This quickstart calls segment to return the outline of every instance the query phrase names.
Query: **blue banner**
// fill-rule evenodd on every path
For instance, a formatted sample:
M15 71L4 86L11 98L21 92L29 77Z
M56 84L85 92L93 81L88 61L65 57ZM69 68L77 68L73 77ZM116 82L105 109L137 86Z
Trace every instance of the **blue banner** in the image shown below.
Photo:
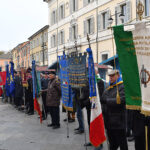
M62 98L62 104L65 109L69 111L73 111L73 107L72 96L72 92L70 84L69 86L69 82L68 67L68 62L66 58L66 55L64 54L61 56L59 56L60 73L61 84Z
M5 87L6 91L6 96L8 96L9 98L10 94L10 78L9 69L9 65L6 65L6 83Z
M36 89L36 78L35 65L35 60L33 60L32 63L32 75L33 89L33 99L35 99Z
M71 56L68 57L68 66L69 80L71 87L78 88L80 88L86 86L87 79L86 70L86 53L82 54L82 53L77 54L79 53L71 53Z
M12 62L10 62L11 66L10 71L10 95L13 96L14 96L15 88L14 75L14 63Z
M93 56L91 48L87 48L86 51L87 51L89 55L88 60L88 64L89 78L89 82L90 96L91 97L97 96L96 93L96 85L95 70L94 65Z

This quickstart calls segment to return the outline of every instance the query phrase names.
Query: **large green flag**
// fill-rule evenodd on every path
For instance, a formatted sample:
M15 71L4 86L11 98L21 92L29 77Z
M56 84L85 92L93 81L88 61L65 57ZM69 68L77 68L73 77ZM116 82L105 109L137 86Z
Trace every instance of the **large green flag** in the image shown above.
M140 109L141 107L141 90L140 83L139 72L137 63L137 59L136 55L135 48L133 40L133 35L131 31L124 31L124 26L120 25L122 26L117 26L113 27L114 32L114 36L116 45L117 52L119 57L120 69L121 67L122 74L125 90L126 101L126 105L128 109Z

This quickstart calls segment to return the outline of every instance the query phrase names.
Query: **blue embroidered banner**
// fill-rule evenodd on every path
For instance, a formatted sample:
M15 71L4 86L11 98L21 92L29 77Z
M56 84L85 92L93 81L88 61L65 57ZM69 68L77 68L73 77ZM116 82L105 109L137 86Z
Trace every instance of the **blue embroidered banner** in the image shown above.
M15 89L14 76L14 63L12 62L10 62L11 66L10 73L10 95L13 96L14 96Z
M10 78L9 69L9 65L6 65L6 83L5 87L6 91L6 96L8 96L9 98L10 94Z
M72 92L71 87L69 83L68 67L68 62L65 54L61 55L63 56L58 56L59 59L60 71L61 87L62 95L62 104L65 109L69 111L73 111L73 107L72 96Z
M79 55L76 53L71 53L71 57L68 57L68 68L69 76L69 80L71 87L78 88L80 88L86 86L87 79L86 70L86 54L85 52L83 56L82 53L79 53Z
M88 63L89 77L89 85L90 93L90 97L92 97L96 96L96 86L95 71L94 64L92 51L91 48L87 48L86 51L87 51L89 55L88 59Z

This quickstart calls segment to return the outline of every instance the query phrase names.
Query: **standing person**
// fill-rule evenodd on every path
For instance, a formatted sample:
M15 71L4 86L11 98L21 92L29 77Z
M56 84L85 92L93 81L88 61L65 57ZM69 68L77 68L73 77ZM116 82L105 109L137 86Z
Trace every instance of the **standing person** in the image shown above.
M30 68L28 68L27 71L27 81L28 87L27 87L25 92L26 96L24 97L26 97L27 107L27 112L25 112L29 115L33 115L34 113L34 107L33 94L33 90L32 77L31 73L32 69Z
M148 126L148 150L150 150L150 118L148 117L146 117L142 114L141 114L139 110L132 110L133 112L133 133L135 140L135 150L146 150L146 143L145 136L146 138L145 131L145 126Z
M49 113L50 113L52 121L52 123L47 126L52 127L53 127L53 129L61 128L60 127L60 110L59 105L60 107L61 90L60 82L56 77L56 73L53 71L52 70L49 74L50 82L49 80L48 87L46 101L46 105Z
M103 106L102 108L103 110L104 121L108 136L108 138L110 145L110 150L117 150L119 146L120 148L120 150L128 150L126 135L126 123L125 110L126 112L125 105L125 97L123 81L122 80L119 73L119 70L113 70L107 75L109 75L110 81L109 85L110 85L104 92L102 96L101 102ZM119 92L120 99L118 99L116 98L118 93L116 92ZM117 100L121 101L120 102L120 104L117 104Z
M22 80L19 74L19 72L14 71L14 78L15 88L14 103L16 107L18 107L22 105L23 103L22 104L23 91Z
M47 117L47 111L46 102L46 98L48 86L49 79L48 78L48 72L45 72L45 73L41 79L41 83L42 93L43 107L44 107L42 111L42 116L43 118L41 119L45 120Z

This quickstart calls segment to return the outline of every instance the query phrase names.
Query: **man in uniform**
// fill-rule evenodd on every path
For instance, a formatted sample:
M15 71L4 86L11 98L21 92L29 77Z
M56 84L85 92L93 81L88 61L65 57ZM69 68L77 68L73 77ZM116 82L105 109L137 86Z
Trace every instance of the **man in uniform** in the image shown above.
M42 77L41 81L42 95L43 105L42 116L44 121L47 117L47 111L46 102L46 98L48 86L49 79L48 76L48 71L43 74L43 79Z
M52 70L49 74L50 82L49 80L48 87L46 101L46 105L49 113L50 113L52 121L53 122L49 125L47 125L53 127L53 129L61 128L60 127L60 107L59 109L61 94L61 89L60 82L56 77L56 73L53 71Z
M108 138L110 145L110 150L117 150L120 146L120 150L128 150L126 135L126 129L125 110L126 112L125 105L125 97L123 81L122 80L119 73L119 70L113 70L108 74L110 79L109 86L104 92L102 96L101 102L103 106L103 111L104 121L108 136Z
M27 71L27 79L28 87L27 87L25 92L26 96L24 97L26 97L27 105L27 114L29 115L33 115L34 113L34 107L33 94L33 90L32 77L31 73L32 69L30 68L28 68Z

